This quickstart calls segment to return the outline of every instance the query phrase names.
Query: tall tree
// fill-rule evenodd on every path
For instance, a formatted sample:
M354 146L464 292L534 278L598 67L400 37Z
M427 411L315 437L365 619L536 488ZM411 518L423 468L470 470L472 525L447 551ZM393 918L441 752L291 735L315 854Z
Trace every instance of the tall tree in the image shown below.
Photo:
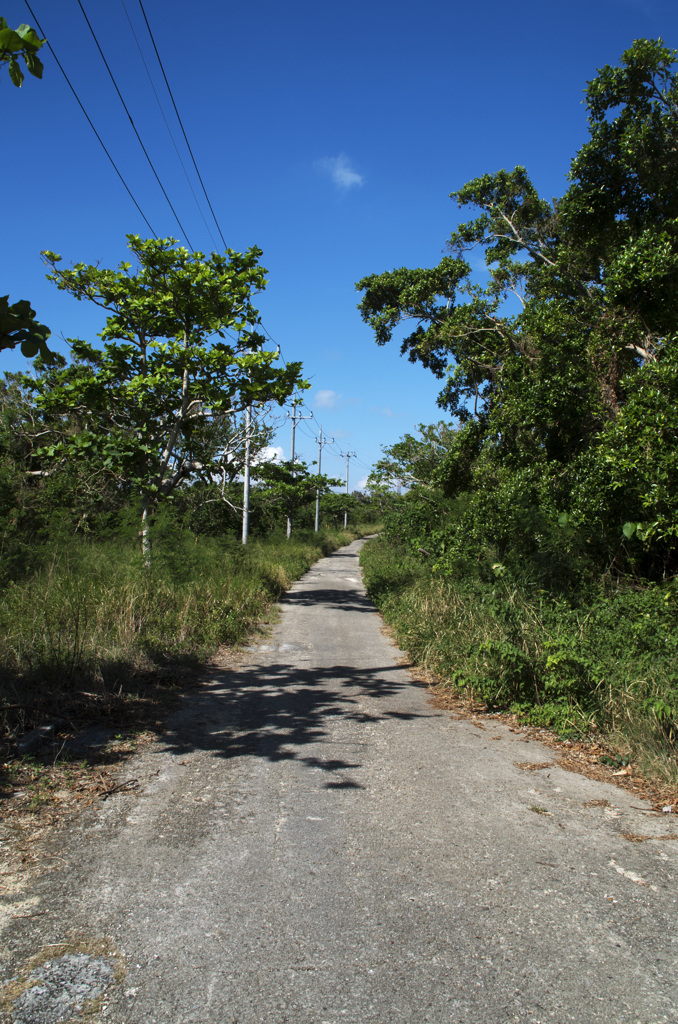
M675 425L658 412L666 396L674 393L678 325L678 81L675 71L676 54L660 41L638 40L623 54L617 67L604 66L586 88L590 138L572 161L568 189L561 199L548 202L539 196L523 167L481 176L451 194L460 207L472 208L475 218L457 227L448 241L449 252L435 269L401 269L364 278L357 286L364 294L358 309L382 345L410 319L416 328L402 340L402 351L446 380L438 402L460 421L475 423L460 431L446 464L452 480L483 492L479 501L496 508L494 522L474 511L474 528L502 531L516 508L523 508L512 538L540 537L541 527L526 530L525 521L565 509L616 544L623 533L664 542L664 569L678 533L678 499L675 495ZM483 251L490 283L480 285L474 278L467 254L470 249ZM659 431L646 458L648 434Z
M82 340L70 340L73 364L47 373L38 384L38 404L53 422L62 415L64 428L56 429L46 451L56 464L76 458L97 466L141 496L143 549L148 553L148 521L158 503L194 474L209 478L218 475L223 454L219 424L252 402L283 401L298 387L303 387L300 362L276 367L277 353L264 348L265 337L255 329L260 317L252 302L253 294L265 286L265 270L259 266L260 250L255 247L244 253L190 253L171 239L145 239L129 234L128 245L138 267L126 261L113 270L80 263L69 269L60 268L61 257L48 251L43 254L52 271L48 277L78 300L87 299L107 312L102 349ZM236 331L235 339L225 332Z

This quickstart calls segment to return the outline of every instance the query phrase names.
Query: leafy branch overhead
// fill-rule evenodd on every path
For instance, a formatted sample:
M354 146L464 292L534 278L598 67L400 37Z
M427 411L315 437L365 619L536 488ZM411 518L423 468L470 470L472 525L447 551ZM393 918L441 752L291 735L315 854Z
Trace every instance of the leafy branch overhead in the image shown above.
M40 39L35 30L26 24L22 24L15 30L9 28L5 17L0 17L0 65L8 65L9 78L16 87L21 87L25 77L18 61L22 58L29 73L37 78L42 78L44 67L37 54L38 50L44 45L46 39Z
M46 344L47 339L50 335L50 329L36 321L35 312L27 300L20 300L10 305L8 296L0 296L0 349L14 348L20 346L23 355L31 359L39 354L43 359L49 359L51 354Z
M23 356L31 358L39 354L44 359L50 359L52 355L46 343L51 331L35 319L35 312L27 300L20 300L10 304L8 296L0 297L0 350L13 349L20 345ZM38 78L42 78L43 66L36 52L45 43L30 26L23 24L15 30L9 29L5 18L0 17L0 65L8 65L10 80L19 88L25 80L17 58L22 57L29 72Z

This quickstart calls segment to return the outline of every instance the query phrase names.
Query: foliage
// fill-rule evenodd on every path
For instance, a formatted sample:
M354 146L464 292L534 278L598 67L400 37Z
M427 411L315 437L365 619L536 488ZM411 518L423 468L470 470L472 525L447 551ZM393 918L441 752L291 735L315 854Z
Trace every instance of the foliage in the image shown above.
M151 529L165 538L149 568L145 565L133 537L125 537L124 512L116 530L103 540L55 530L51 540L41 545L31 571L19 579L5 581L0 602L0 712L5 726L21 718L24 730L40 723L43 714L56 715L85 697L143 690L144 680L164 667L177 669L183 661L195 666L196 660L212 654L218 645L240 643L294 580L322 556L355 538L360 532L323 531L318 534L300 531L288 541L283 532L253 541L245 548L236 536L199 537L185 530L166 507L157 517Z
M19 344L23 355L31 358L39 354L46 360L52 355L46 344L51 331L35 319L35 312L27 300L20 300L10 304L8 296L0 296L0 350L13 349ZM38 78L42 78L43 66L36 53L44 43L30 26L22 24L15 30L9 29L5 17L0 17L0 66L8 65L10 80L19 88L25 79L18 58L23 58L28 72Z
M13 348L20 346L22 354L28 358L32 358L39 354L46 360L52 356L45 342L52 332L35 319L35 312L27 300L20 300L11 304L8 296L0 296L0 350Z
M316 493L327 495L331 488L340 484L339 480L322 475L312 474L305 463L295 460L295 462L262 462L254 467L253 472L258 484L251 494L251 501L255 522L260 530L266 526L270 529L282 528L287 518L293 521L297 519L301 510L315 502Z
M50 279L78 300L89 299L107 312L102 350L83 340L70 340L73 363L45 372L34 384L37 405L50 427L51 436L42 449L43 458L51 460L53 470L76 461L142 498L143 523L178 486L195 477L207 482L227 472L234 414L249 404L274 400L282 404L295 388L304 386L299 362L275 368L276 353L263 349L265 338L249 326L259 321L251 294L265 286L264 271L259 265L260 250L253 248L243 254L229 250L223 255L191 254L172 239L145 240L130 234L127 243L139 266L134 274L128 261L113 270L80 264L62 270L58 254L44 253L51 270ZM239 333L237 339L226 338L229 328Z
M387 447L371 478L380 488L404 487L385 512L383 540L363 550L367 586L405 647L451 686L489 704L566 733L604 732L627 750L650 752L675 783L678 733L677 617L678 505L678 199L675 188L678 154L678 87L674 53L659 41L637 40L616 67L604 67L586 88L590 137L572 162L566 195L549 203L539 196L523 167L482 175L451 194L475 215L451 234L445 259L433 270L399 270L362 279L360 311L382 345L413 318L416 328L403 341L401 350L445 380L438 402L453 417ZM484 251L488 279L478 284L467 257L469 249Z
M40 39L35 30L26 24L22 24L15 30L9 29L5 17L0 17L0 65L7 65L10 79L16 87L20 87L25 79L19 63L19 58L22 58L29 73L35 77L42 78L44 67L37 54L38 50L42 47L46 40Z
M511 711L532 724L550 726L565 735L602 734L654 763L654 770L677 782L676 747L678 743L678 589L675 584L638 589L628 585L611 589L600 584L589 592L586 602L575 602L518 584L497 564L491 580L449 578L436 573L405 549L382 537L362 548L361 560L368 592L395 631L399 645L438 676L442 683L485 703L492 709Z
M402 343L402 350L446 380L438 402L457 420L448 429L444 459L425 430L417 443L408 434L375 469L377 479L401 467L403 482L416 492L409 505L434 503L440 525L441 568L455 566L471 549L473 559L527 557L542 575L553 555L551 577L560 576L559 540L565 542L579 575L606 568L664 579L678 568L675 396L678 388L678 203L674 187L678 134L678 84L673 69L676 54L658 41L639 40L622 56L619 68L604 67L586 89L590 137L572 163L569 188L562 199L548 203L539 196L523 167L481 176L451 194L460 207L473 207L478 216L458 226L447 243L450 253L434 270L400 270L364 278L357 286L365 293L359 307L378 344L385 344L399 326L414 318L417 327ZM489 284L475 282L467 252L484 250ZM461 495L467 496L463 513L447 504Z

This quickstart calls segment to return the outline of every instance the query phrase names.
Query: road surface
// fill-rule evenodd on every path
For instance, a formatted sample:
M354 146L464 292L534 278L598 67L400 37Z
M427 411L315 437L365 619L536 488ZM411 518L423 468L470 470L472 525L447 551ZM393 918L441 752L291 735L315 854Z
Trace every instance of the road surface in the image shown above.
M426 690L411 680L363 589L356 542L316 564L285 596L280 622L232 668L216 672L208 685L187 698L163 737L124 768L141 785L83 813L58 840L62 869L37 879L27 902L32 911L10 921L2 936L4 977L15 979L5 995L5 1019L21 1024L50 1024L88 1008L86 996L98 996L93 1019L124 1024L250 1024L657 1024L678 1021L676 890L678 841L629 842L621 833L660 837L673 832L666 820L630 794L557 768L553 752L488 718L478 726L432 707ZM42 949L47 968L28 960Z

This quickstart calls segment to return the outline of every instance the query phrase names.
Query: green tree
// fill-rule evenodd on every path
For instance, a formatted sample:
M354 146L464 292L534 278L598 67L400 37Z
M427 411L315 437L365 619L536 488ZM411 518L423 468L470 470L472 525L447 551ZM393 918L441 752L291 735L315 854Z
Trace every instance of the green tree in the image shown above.
M364 294L358 309L383 345L411 319L416 327L402 340L402 352L432 370L445 383L438 402L462 423L437 479L449 496L463 490L476 495L457 534L465 542L518 546L531 555L547 542L548 524L562 516L596 538L601 561L617 551L625 522L647 524L634 534L652 545L665 573L673 562L678 524L678 499L674 495L675 429L659 411L674 389L675 360L671 353L678 343L678 81L675 74L676 53L658 41L638 40L623 54L618 67L603 67L586 88L590 138L572 162L569 188L561 199L548 202L539 196L522 166L481 176L451 194L459 206L475 211L474 219L459 225L448 241L449 252L435 269L397 270L364 278L357 286ZM470 249L484 252L489 283L477 284L466 256Z
M313 474L305 463L295 460L295 462L261 462L253 467L253 474L258 483L256 490L253 494L253 504L256 510L255 515L260 523L266 522L270 527L277 526L282 527L287 519L297 521L303 510L312 508L317 492L322 497L341 484L340 480L323 475Z
M218 429L247 404L272 401L282 404L296 387L303 387L300 362L275 367L277 352L264 350L265 338L254 328L260 318L252 303L253 293L265 287L265 270L259 266L260 250L255 247L242 254L229 250L224 254L189 253L172 239L145 240L130 234L127 241L138 267L124 261L114 270L79 263L72 269L60 268L61 257L49 251L43 254L52 271L48 277L78 300L89 300L107 312L102 350L83 340L70 340L73 364L46 374L37 384L37 404L52 424L63 418L63 428L54 425L45 453L58 466L75 459L100 469L139 496L142 507L142 545L149 554L148 522L159 502L170 496L179 485L198 475L207 480L218 477L223 468L223 433ZM229 329L238 333L235 339L226 336Z

